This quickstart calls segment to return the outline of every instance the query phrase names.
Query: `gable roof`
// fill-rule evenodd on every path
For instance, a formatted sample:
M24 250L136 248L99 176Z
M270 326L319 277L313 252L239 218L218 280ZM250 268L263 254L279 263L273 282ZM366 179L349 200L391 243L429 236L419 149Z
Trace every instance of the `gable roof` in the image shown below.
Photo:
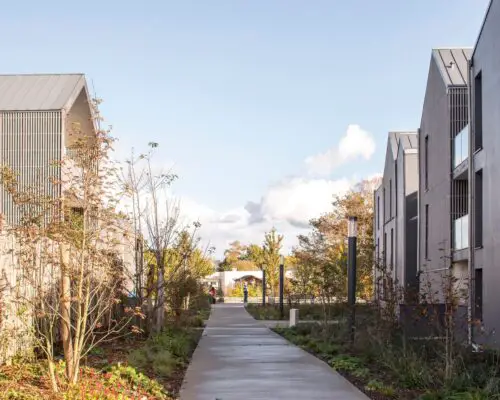
M471 57L473 49L468 47L466 48L437 48L432 50L432 56L437 66L443 80L447 87L454 86L466 86L468 82L468 62Z
M56 110L69 109L83 88L86 92L86 83L84 74L31 74L29 75L0 75L0 111L27 111Z
M394 131L389 133L388 142L388 146L391 150L393 160L397 160L399 147L402 146L404 150L411 149L418 149L418 140L416 131Z

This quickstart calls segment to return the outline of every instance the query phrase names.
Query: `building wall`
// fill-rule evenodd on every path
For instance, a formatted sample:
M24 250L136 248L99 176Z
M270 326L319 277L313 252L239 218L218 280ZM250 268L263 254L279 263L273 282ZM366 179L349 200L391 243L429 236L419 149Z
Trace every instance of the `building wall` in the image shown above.
M427 86L422 115L419 137L419 254L420 283L421 288L427 288L427 283L431 283L431 291L439 290L434 281L440 277L438 270L445 266L444 255L450 255L451 235L450 202L449 196L450 192L451 144L450 146L448 99L447 90L434 59L431 57ZM426 219L428 223L427 255L426 253ZM425 183L426 175L426 156L428 165L427 175L428 183L427 188ZM428 218L426 218L426 205L428 205ZM428 137L428 146L425 145L425 137Z
M84 88L83 88L68 113L67 116L67 124L65 136L65 146L67 147L79 142L78 141L83 135L95 135L94 122L91 113L91 105Z
M0 112L0 163L10 167L19 174L18 181L23 191L29 186L35 186L44 189L45 194L58 196L60 188L51 184L48 177L53 176L60 177L60 168L51 162L61 159L61 135L63 123L60 111L30 111L26 112L16 111ZM22 213L18 206L14 205L11 196L6 193L4 189L0 187L1 199L1 211L5 215L7 224L16 224L19 220Z
M248 275L253 276L261 280L263 276L261 270L245 271L239 271L228 271L216 272L205 278L206 281L219 281L219 288L222 289L223 293L226 294L228 290L234 288L234 280Z
M499 331L500 327L500 319L497 306L500 302L500 293L498 289L500 282L500 249L498 242L500 235L500 210L499 206L500 188L498 181L500 174L500 137L499 133L500 121L500 1L494 0L491 5L473 55L471 77L473 81L472 94L473 100L476 93L474 78L480 71L482 76L482 133L483 149L475 155L475 171L482 169L483 192L482 201L482 217L478 215L473 216L482 220L482 247L475 250L475 269L482 269L482 313L486 332ZM472 131L473 136L476 117L476 112L473 101L472 111L473 116ZM493 337L492 340L499 341Z
M417 262L418 242L418 186L419 182L418 173L418 153L416 150L411 152L406 152L403 158L403 164L404 182L404 199L402 195L401 197L404 201L404 238L400 239L404 242L400 245L404 248L404 280L407 290L418 290L418 266Z
M375 210L374 223L375 257L378 261L378 267L385 267L387 271L392 273L392 278L397 281L399 285L406 288L414 286L417 273L417 218L418 166L418 149L405 149L402 145L398 145L392 132L390 133L387 146L384 173L381 185L374 193ZM376 295L381 294L382 290L380 280L382 273L375 265L374 278L379 285L376 289ZM392 196L392 208L389 200Z

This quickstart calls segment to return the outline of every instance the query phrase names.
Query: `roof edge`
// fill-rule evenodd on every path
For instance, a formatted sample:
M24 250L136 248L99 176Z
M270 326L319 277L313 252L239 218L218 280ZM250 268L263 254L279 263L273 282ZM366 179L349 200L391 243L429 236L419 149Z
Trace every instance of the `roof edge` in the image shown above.
M473 50L473 47L447 47L439 48L441 47L432 48L431 53L431 63L434 62L445 86L447 92L450 87L459 87L461 88L469 86L467 82L463 83L455 83L451 82L451 78L448 74L448 80L444 74L446 70L446 65L444 72L440 66L440 65L444 65L444 61L440 52L442 50L459 50L463 52L466 50ZM467 65L468 65L471 57L468 60L466 56ZM465 71L467 77L468 73L469 72ZM464 81L466 77L462 76ZM459 69L460 76L462 74ZM447 82L449 79L450 83Z
M82 73L0 73L0 76L69 76L80 75L84 76L86 74Z
M492 7L493 3L494 0L490 0L489 4L484 15L482 23L477 37L474 45L472 54L471 55L471 61L473 57L474 57L478 43L481 38L485 25L487 18Z

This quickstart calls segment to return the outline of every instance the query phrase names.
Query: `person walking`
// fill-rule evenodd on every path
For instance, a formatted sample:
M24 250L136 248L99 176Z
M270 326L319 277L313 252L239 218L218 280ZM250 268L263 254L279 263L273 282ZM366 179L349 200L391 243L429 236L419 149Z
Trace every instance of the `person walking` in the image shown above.
M212 286L210 290L209 289L209 293L211 298L211 304L216 304L216 291L214 287Z
M248 289L247 282L244 282L243 290L244 296L244 305L247 305L248 299Z

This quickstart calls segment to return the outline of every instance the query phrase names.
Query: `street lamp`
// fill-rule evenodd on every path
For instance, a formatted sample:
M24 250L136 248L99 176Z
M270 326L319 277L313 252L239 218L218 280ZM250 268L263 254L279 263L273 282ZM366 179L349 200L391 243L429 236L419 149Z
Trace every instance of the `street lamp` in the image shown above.
M279 277L279 295L280 313L282 320L284 317L284 256L280 255Z
M266 279L266 269L264 263L261 267L262 271L262 305L265 306L266 304L266 284L267 286Z
M355 332L355 314L356 292L356 262L357 230L357 217L353 216L349 216L348 219L348 301L351 311L350 326L351 342L354 342Z

